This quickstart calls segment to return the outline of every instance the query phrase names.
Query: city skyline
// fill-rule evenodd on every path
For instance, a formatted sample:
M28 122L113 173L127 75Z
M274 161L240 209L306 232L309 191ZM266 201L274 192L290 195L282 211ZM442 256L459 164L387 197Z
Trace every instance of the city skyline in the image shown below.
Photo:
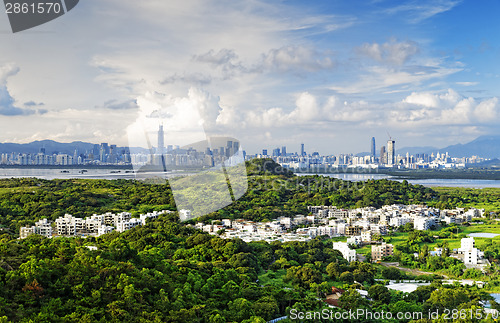
M100 1L84 1L67 15L26 32L2 34L2 59L0 63L0 118L2 122L1 142L29 142L46 138L61 141L113 142L127 147L129 139L156 128L161 121L165 129L165 142L176 142L183 146L215 134L236 137L248 151L258 151L262 146L275 147L298 145L303 141L311 150L331 154L349 151L366 151L366 133L383 140L387 130L397 139L399 147L432 144L442 147L459 142L467 142L481 135L498 135L500 66L496 63L499 52L496 17L500 4L453 0L433 1L373 1L361 4L314 1L307 2L293 1L270 3L262 1L209 1L191 0L176 4L155 0L146 2ZM0 15L0 29L9 30L7 15ZM54 56L53 47L61 49Z

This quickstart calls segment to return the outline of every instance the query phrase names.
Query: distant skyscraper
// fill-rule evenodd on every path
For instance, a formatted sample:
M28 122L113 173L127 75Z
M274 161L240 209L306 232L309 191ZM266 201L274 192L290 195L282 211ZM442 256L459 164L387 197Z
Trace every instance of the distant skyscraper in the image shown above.
M286 146L282 146L282 152L281 150L282 156L286 156L287 152L286 151Z
M391 139L387 141L387 164L390 165L394 165L395 163L395 141Z
M371 156L374 157L376 156L376 150L375 139L376 138L372 137L371 142Z
M161 125L159 126L158 135L158 154L163 154L165 149L164 142L164 134L163 125Z
M110 149L108 143L101 143L99 156L99 160L102 162L106 162L107 161L107 157L109 154Z
M93 156L94 160L98 160L100 156L100 148L99 144L94 144L92 151Z
M386 164L387 162L387 155L385 146L382 146L380 150L380 164Z
M262 151L262 155L267 156L268 154L268 150L267 149L263 149Z
M301 143L301 154L299 155L304 156L305 156L305 152L304 143Z

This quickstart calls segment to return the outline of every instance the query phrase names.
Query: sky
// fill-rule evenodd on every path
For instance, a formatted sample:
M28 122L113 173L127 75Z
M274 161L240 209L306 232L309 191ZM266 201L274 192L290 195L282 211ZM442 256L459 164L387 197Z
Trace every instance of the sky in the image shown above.
M161 123L165 130L165 143L184 146L214 136L230 136L240 140L242 147L250 154L287 145L287 152L299 151L302 142L309 153L333 154L369 151L371 137L376 137L377 151L390 137L396 140L396 147L425 146L441 147L470 141L482 135L500 135L500 63L500 21L497 17L500 7L497 1L420 0L416 1L334 1L186 0L180 1L82 0L75 8L60 18L29 30L12 34L6 14L0 14L0 142L28 142L47 139L63 142L82 141L123 145L156 144L155 133Z

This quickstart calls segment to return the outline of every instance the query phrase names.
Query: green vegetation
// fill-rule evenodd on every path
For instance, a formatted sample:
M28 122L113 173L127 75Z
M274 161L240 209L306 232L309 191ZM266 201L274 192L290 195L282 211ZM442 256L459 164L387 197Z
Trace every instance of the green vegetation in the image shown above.
M291 310L312 311L328 308L323 301L333 286L347 290L340 300L341 309L367 308L372 311L399 312L416 312L447 308L476 310L482 301L490 299L486 292L475 287L447 286L436 281L430 286L423 286L408 295L388 290L379 279L409 279L415 276L371 263L355 262L349 264L331 246L332 239L315 239L308 242L258 242L246 243L238 239L226 240L200 232L179 221L176 213L163 216L157 220L120 234L116 232L96 238L47 238L31 236L24 240L16 239L19 228L42 218L54 219L67 213L82 217L98 213L129 211L136 214L165 209L175 210L175 201L168 185L146 183L138 181L7 179L0 182L0 321L31 322L263 322L289 314ZM494 202L496 197L477 192L470 193L438 190L387 180L354 183L316 176L298 177L266 160L258 160L247 164L249 190L241 199L226 208L201 217L203 221L224 218L242 218L259 221L286 215L306 214L308 205L335 205L339 207L381 206L394 203L457 206L473 206L474 199L482 198L484 203ZM481 225L454 227L428 232L397 232L382 238L396 245L394 260L410 267L473 279L483 279L484 275L475 270L467 270L453 259L427 256L433 245L453 249L458 238L474 231L500 232L500 227L492 221ZM477 239L479 247L493 264L488 270L488 289L500 288L500 245L496 239ZM355 289L366 290L373 301L363 299ZM357 250L368 254L370 247L363 247ZM385 322L406 322L410 321L393 319ZM419 252L418 260L408 256Z
M0 317L5 316L12 321L45 321L50 322L75 321L120 321L195 322L231 321L238 322L250 319L255 316L267 320L286 314L287 307L306 306L304 302L309 302L315 307L322 305L313 295L323 295L332 285L326 281L326 265L332 262L347 267L345 260L328 245L316 240L305 243L253 243L247 244L240 240L225 240L196 231L178 223L178 218L172 214L121 234L113 233L97 238L64 238L48 239L34 235L20 242L5 235L0 238ZM354 270L357 278L364 279L361 273ZM279 286L284 279L288 290ZM91 250L86 246L95 246L98 250ZM256 283L259 273L262 280Z
M479 208L484 208L487 213L500 211L500 188L486 188L480 189L460 188L438 187L433 189L439 193L439 197L438 201L434 201L429 203L430 206L435 206L439 208L444 208L459 207L468 208L472 207Z

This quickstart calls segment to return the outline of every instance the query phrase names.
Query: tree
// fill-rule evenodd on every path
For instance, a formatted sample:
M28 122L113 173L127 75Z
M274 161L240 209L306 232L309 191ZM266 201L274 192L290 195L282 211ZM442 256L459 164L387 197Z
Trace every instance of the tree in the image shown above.
M348 271L345 271L347 272L343 272L340 276L339 279L344 282L349 283L353 283L354 279L354 277L352 273Z
M374 285L372 285L368 290L369 296L374 300L380 303L389 303L391 299L391 295L389 290L385 286L378 284Z
M340 307L346 309L359 309L366 308L369 304L367 300L363 297L354 289L350 289L347 291L340 297L339 302Z

